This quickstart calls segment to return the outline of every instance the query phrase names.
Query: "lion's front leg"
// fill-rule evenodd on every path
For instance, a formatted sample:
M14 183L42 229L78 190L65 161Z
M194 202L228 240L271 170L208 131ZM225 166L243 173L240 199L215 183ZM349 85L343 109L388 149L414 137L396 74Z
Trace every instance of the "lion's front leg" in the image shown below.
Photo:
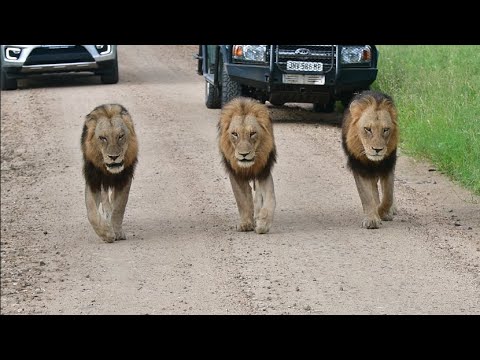
M382 220L389 221L393 220L393 215L395 215L397 211L394 202L394 174L392 170L386 177L381 178L381 182L383 197L381 202L378 208L378 213Z
M377 178L369 178L363 177L356 173L354 173L355 182L362 204L363 209L365 216L362 222L362 227L369 229L374 229L378 228L381 224L381 219L378 213L377 206L378 208L378 197ZM375 185L377 191L377 195L373 190Z
M122 228L123 220L127 202L128 202L129 193L132 181L131 178L126 185L120 190L116 189L112 190L112 195L111 199L112 203L112 224L115 235L116 240L125 240L126 236Z
M103 190L99 192L92 192L87 183L85 191L85 197L88 219L94 230L103 240L109 243L115 241L115 234L112 225L112 209L109 201L108 200L108 194Z
M254 210L252 192L251 186L247 180L236 179L234 174L229 174L231 184L232 188L236 201L240 217L240 224L237 228L238 231L250 231L254 229Z
M259 234L267 233L272 225L276 203L273 179L270 173L267 178L262 180L255 180L256 187L255 196L255 231Z

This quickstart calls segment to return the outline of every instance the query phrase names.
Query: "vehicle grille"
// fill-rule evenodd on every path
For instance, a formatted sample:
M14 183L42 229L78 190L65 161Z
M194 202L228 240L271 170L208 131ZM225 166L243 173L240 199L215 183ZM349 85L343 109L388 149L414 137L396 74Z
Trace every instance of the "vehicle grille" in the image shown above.
M336 45L276 45L276 62L282 71L295 72L286 70L287 66L287 61L291 60L294 61L317 62L323 62L323 71L320 73L327 73L335 68L336 60Z
M29 55L24 64L25 65L32 65L55 64L67 63L88 62L94 62L93 58L87 50L83 46L77 45L72 47L66 48L56 48L56 49L40 47L33 50Z

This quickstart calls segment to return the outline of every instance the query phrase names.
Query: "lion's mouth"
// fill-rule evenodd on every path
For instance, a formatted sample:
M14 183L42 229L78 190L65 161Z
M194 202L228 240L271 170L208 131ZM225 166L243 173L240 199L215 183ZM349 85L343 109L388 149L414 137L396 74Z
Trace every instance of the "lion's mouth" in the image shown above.
M372 161L379 161L383 160L384 156L383 154L367 154L368 159L370 159Z
M122 162L118 163L116 163L106 164L107 168L111 169L115 168L119 168L123 166L124 164L123 160Z
M253 165L254 163L254 158L250 159L242 158L244 159L237 159L238 165L241 167L249 167Z
M116 174L122 172L124 168L124 162L122 161L123 162L115 163L105 164L107 169L110 173Z

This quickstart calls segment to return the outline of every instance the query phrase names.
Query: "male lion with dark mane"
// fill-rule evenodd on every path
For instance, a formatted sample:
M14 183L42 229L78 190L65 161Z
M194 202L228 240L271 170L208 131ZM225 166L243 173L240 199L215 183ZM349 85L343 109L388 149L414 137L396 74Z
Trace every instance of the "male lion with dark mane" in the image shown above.
M379 92L365 91L354 97L345 112L342 127L342 142L343 148L348 158L348 166L353 173L358 193L361 200L365 217L362 223L362 228L374 229L380 226L381 220L390 221L396 212L394 201L394 173L396 162L399 133L397 121L397 111L392 98L388 95ZM378 186L379 179L382 189L382 201L380 201Z
M268 232L272 224L276 204L273 179L271 173L273 166L276 161L276 148L274 140L273 128L268 109L265 105L252 99L239 97L226 104L222 110L218 125L219 148L225 168L228 173L240 216L240 224L236 229L240 231L249 231L254 230L259 234ZM250 180L254 184L255 197L253 200Z
M105 104L95 108L86 117L81 137L81 147L84 161L83 172L86 181L85 196L88 220L97 234L105 241L110 243L116 240L126 239L122 226L124 214L137 161L138 145L133 123L129 112L120 104Z

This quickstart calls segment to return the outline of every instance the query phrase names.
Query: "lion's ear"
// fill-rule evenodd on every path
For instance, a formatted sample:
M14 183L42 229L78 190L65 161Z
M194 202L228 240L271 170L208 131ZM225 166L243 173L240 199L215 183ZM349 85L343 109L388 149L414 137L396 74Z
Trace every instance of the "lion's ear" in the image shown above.
M135 135L135 129L133 123L133 121L131 115L126 108L121 105L118 105L120 108L119 114L129 131L132 135Z
M397 121L397 117L398 115L396 107L392 104L388 107L388 111L391 117L392 120L396 125Z
M86 128L87 126L88 132L88 136L90 139L93 135L95 131L95 129L97 125L97 118L94 116L90 117L87 117L85 123Z
M95 130L97 122L97 118L93 111L86 115L84 124L87 129L87 140L91 140L94 135Z
M97 119L96 113L96 109L94 109L94 110L87 114L85 117L86 120L84 121L87 123L93 121L95 122Z
M231 119L231 115L229 114L223 114L218 123L218 127L222 134L228 132L228 129L230 125Z
M361 102L357 100L355 100L351 102L349 106L349 110L353 119L358 119L363 111L364 109L364 104Z

